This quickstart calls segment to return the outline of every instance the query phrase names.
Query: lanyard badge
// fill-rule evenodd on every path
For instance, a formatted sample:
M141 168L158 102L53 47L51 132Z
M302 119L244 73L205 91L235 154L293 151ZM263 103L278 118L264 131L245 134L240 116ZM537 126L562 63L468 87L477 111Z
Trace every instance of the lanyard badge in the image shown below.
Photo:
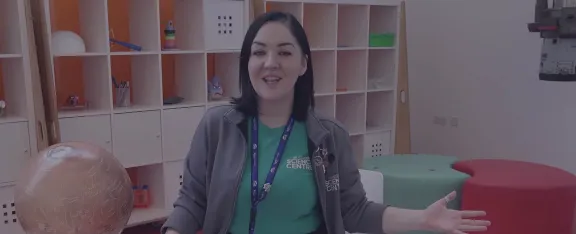
M269 171L262 189L259 194L258 187L258 123L258 118L254 118L252 121L252 139L251 156L252 168L251 177L252 181L251 186L251 198L252 204L250 214L249 233L254 234L255 222L258 204L263 201L270 190L276 173L282 157L294 124L294 119L290 118L284 129L277 149L275 153L273 162Z

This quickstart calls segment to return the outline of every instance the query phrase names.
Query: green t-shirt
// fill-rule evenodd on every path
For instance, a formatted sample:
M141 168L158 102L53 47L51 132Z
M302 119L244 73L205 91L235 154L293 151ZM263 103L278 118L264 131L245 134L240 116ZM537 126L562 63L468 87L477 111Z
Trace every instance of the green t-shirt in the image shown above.
M280 234L303 234L315 231L321 223L319 210L317 206L317 193L312 165L308 155L306 127L304 123L295 121L294 125L269 193L263 201L259 203L254 234L265 234L269 233ZM248 233L251 204L251 165L250 148L245 154L246 163L239 190L233 220L229 232L233 234L241 234ZM259 122L259 150L258 175L259 179L258 190L260 192L268 174L283 131L285 127L270 128ZM251 123L249 123L248 135L251 139Z

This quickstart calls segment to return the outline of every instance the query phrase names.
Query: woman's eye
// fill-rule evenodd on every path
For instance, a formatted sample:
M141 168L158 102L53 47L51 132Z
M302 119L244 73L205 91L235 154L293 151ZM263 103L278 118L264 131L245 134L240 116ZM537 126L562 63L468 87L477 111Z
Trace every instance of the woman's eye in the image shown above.
M287 52L280 52L279 54L282 56L289 56L293 53Z
M252 54L256 56L260 56L266 54L262 51L256 51L252 53Z

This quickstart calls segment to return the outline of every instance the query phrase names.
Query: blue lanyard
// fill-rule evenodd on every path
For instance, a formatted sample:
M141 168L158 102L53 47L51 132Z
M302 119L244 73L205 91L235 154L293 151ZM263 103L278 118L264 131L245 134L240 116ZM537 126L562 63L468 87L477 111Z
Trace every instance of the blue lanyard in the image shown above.
M252 121L252 137L251 158L252 166L251 177L252 181L251 188L252 186L251 192L252 204L250 214L249 233L254 234L256 213L258 204L263 201L270 190L272 184L286 146L287 142L292 130L294 122L293 118L289 119L281 138L278 147L274 156L274 160L269 171L264 185L259 195L258 192L258 123L258 118L254 118Z

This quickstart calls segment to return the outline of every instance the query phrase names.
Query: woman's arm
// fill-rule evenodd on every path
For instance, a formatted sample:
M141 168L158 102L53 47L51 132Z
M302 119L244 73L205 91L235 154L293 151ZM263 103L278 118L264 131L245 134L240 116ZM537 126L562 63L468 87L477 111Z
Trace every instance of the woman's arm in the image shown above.
M345 230L350 233L366 233L383 234L383 217L388 207L385 205L376 203L368 200L361 180L360 173L357 166L356 157L354 156L348 132L340 126L335 124L330 128L333 135L335 152L333 152L338 160L339 188L341 209L341 213Z
M399 233L408 231L419 230L423 230L424 225L423 210L414 210L404 209L393 207L389 207L383 212L382 221L382 228L384 233Z

